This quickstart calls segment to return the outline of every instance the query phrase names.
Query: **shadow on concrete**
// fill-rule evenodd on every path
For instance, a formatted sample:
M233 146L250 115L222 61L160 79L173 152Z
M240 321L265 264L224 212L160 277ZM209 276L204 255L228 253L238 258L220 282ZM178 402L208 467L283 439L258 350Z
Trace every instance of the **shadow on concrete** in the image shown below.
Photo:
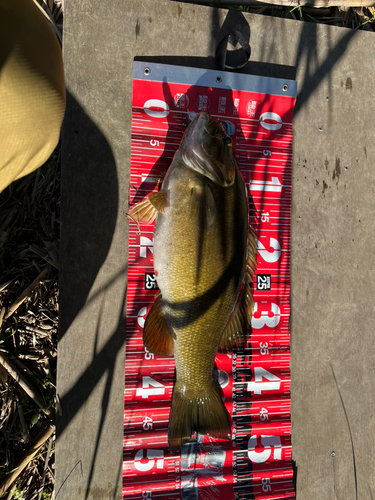
M133 59L136 61L140 61L215 70L222 70L226 69L229 71L243 74L290 79L296 79L296 67L269 63L258 62L249 60L246 64L245 62L246 56L251 57L251 27L242 13L234 10L229 10L222 26L220 22L217 9L212 9L210 32L211 30L211 53L216 55L207 57L189 56L138 56ZM236 50L233 44L238 41L241 47ZM227 44L231 51L227 51ZM246 50L250 51L245 55Z
M112 242L118 210L118 183L115 159L107 140L76 100L68 92L67 97L67 109L63 137L62 202L61 250L62 256L60 307L61 312L59 338L63 338L70 326L87 302L88 296L99 271L105 260ZM117 328L102 349L95 354L90 365L67 393L62 397L63 416L57 418L57 433L60 438L79 410L85 403L101 378L106 374L107 380L100 410L101 416L87 487L87 499L95 469L95 459L107 413L115 360L125 341L126 318L123 314L118 320ZM243 73L291 79L295 79L302 60L306 59L305 71L299 82L299 91L295 110L295 114L307 103L314 91L340 61L351 41L356 36L356 31L345 31L339 42L332 47L325 60L316 68L317 32L314 23L305 23L302 30L297 56L294 67L250 61L239 71ZM136 60L212 69L216 69L217 61L215 57L145 57ZM211 27L212 47L216 47L218 40L224 36L218 21L217 11L213 10ZM113 280L120 279L127 270L123 267ZM125 311L126 290L124 286L123 305ZM121 470L119 470L117 483L121 485ZM251 30L250 26L247 34L250 38ZM237 17L229 12L228 17Z
M334 67L342 58L351 42L359 32L356 30L343 30L343 36L336 44L331 46L328 55L321 64L316 67L318 41L317 28L316 24L312 23L304 23L301 32L299 47L296 59L295 66L297 71L304 58L306 60L304 73L301 81L298 82L299 91L294 112L296 115L300 110L309 100L313 93L327 76L330 84L330 75Z

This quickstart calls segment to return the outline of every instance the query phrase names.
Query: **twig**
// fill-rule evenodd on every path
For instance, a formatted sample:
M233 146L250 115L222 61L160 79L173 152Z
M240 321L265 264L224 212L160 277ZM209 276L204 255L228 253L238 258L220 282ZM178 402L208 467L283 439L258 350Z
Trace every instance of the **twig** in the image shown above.
M13 356L11 353L7 353L10 363L14 363L19 369L25 373L27 373L30 377L34 377L38 379L41 383L43 382L42 380L37 373L34 373L21 362L18 357Z
M11 284L14 279L14 278L0 285L0 292L4 291L9 285L10 284Z
M14 206L2 224L0 228L1 231L5 231L8 226L11 222L15 214L17 214L18 210L18 206Z
M51 268L50 266L46 266L38 276L24 291L12 305L5 316L5 319L8 319L24 301L39 284L42 279L50 272Z
M27 426L26 425L24 416L22 404L18 402L17 407L18 412L21 425L23 434L23 439L24 437L25 442L29 442Z
M34 389L28 381L23 377L9 360L5 356L1 351L0 354L0 363L7 371L19 384L22 388L33 400L47 415L52 415L51 411L44 408L45 406L44 402L41 396Z
M35 178L33 190L31 198L31 204L34 205L35 198L39 181L40 173L40 169L37 169L36 175Z
M49 426L46 430L42 432L31 447L28 452L8 478L1 484L0 489L0 496L2 496L6 491L13 483L19 475L28 464L34 457L37 453L41 447L51 436L55 430L55 426Z
M17 486L13 486L13 487L9 492L7 499L7 500L11 500L13 496L13 493L16 487Z
M348 416L346 410L345 406L340 389L339 388L338 384L332 364L330 364L334 381L338 392L344 413L348 428L351 444L352 451L353 467L354 476L355 496L356 500L358 500L357 478L357 476L355 454L353 439L350 425Z
M27 325L25 325L25 330L29 332L35 333L44 336L42 337L46 337L49 336L51 332L49 331L51 330L55 327L51 326L50 326L47 328L34 327ZM20 331L20 330L21 329L17 330Z
M0 328L1 328L3 321L4 316L6 308L4 307L2 307L0 311ZM0 338L1 340L1 335Z
M45 460L44 468L43 472L41 485L39 491L38 500L42 500L41 499L43 492L45 481L46 474L48 466L48 464L51 453L53 441L53 437L50 437L48 448Z
M35 245L30 245L29 247L29 251L30 250L41 257L47 262L54 267L59 270L59 266L58 259L55 262L48 254L44 252ZM46 248L48 252L50 251L48 250L50 249Z
M73 472L78 466L79 464L80 468L81 477L83 477L82 464L82 460L79 460L74 466L66 477L63 481L58 490L57 493L53 492L52 500L56 500L62 488Z
M314 7L323 7L327 8L336 7L343 7L347 8L352 7L366 7L375 6L375 0L204 0L182 0L185 2L196 4L210 5L216 7L237 5L246 6L263 6L267 4L275 5L285 7L301 7L305 6Z

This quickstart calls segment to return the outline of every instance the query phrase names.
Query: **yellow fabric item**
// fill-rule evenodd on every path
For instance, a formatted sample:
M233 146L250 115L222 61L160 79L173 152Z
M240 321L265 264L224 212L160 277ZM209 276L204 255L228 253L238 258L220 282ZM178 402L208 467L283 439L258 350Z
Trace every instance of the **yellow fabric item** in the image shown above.
M49 157L58 143L62 121L65 109L65 91L61 48L56 36L46 19L32 0L0 0L0 192L13 181L31 172L43 164Z

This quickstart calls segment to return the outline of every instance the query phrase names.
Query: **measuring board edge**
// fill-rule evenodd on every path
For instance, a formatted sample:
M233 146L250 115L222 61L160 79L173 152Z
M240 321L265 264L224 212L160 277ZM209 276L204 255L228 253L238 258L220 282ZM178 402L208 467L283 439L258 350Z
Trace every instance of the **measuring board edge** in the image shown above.
M211 70L191 67L135 61L133 63L133 78L136 79L154 81L165 81L165 83L176 83L183 82L188 85L208 87L222 89L235 89L239 91L251 91L255 93L268 94L291 97L297 97L297 82L294 80L283 79L223 71Z

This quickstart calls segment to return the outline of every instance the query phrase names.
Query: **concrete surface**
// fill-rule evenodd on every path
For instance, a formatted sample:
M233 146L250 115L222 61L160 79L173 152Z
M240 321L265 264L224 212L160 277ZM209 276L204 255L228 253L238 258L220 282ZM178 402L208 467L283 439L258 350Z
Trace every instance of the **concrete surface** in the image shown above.
M374 257L375 104L373 98L374 67L371 55L375 50L375 34L283 19L244 15L250 26L251 61L244 72L292 78L297 77L299 91L294 120L294 173L292 223L292 423L293 456L297 467L297 499L302 500L366 500L375 496L374 449L375 428L373 379L375 370L375 344L373 340L375 276ZM132 63L134 57L213 68L214 46L227 11L160 0L127 1L65 0L64 57L69 99L63 131L63 174L61 246L60 323L58 374L59 413L57 419L56 472L56 499L121 499L121 484L127 242L127 223L124 215L128 207Z

